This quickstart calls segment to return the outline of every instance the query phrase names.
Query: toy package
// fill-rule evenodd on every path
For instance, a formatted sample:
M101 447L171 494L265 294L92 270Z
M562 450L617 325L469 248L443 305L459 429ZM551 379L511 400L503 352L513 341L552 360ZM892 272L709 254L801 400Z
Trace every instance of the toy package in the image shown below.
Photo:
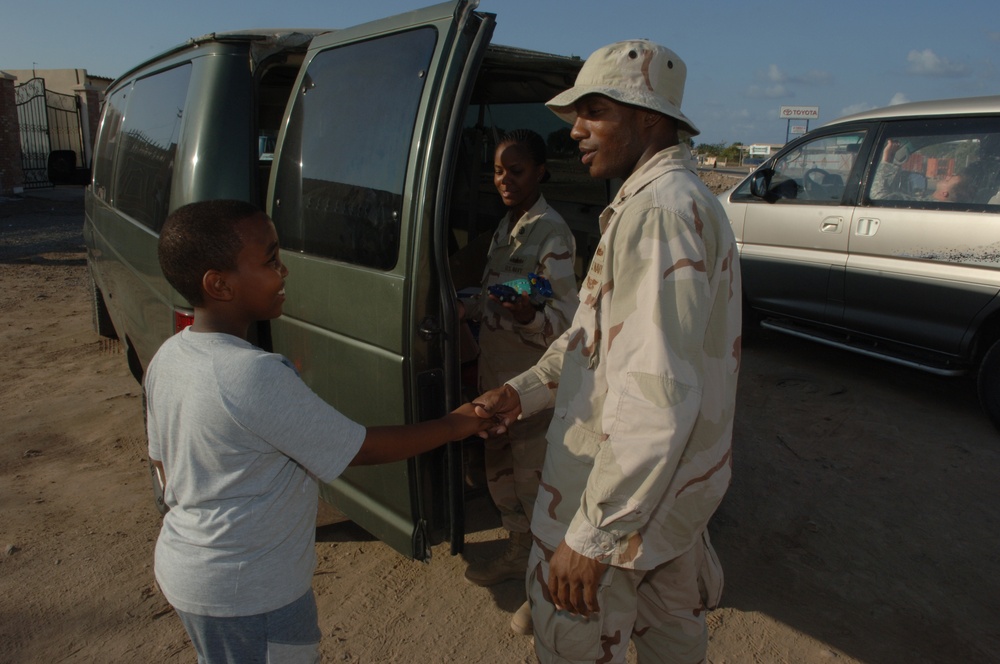
M523 294L527 294L532 304L539 309L545 306L546 300L552 297L553 293L550 282L546 279L534 273L529 273L527 277L511 280L501 284L490 285L487 291L501 302L513 302Z

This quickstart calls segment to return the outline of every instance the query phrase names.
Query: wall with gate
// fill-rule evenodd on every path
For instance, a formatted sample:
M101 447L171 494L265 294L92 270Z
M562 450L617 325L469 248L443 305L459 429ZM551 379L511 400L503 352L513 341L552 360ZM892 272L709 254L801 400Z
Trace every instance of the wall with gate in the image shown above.
M82 183L88 179L93 147L97 132L103 92L111 82L110 78L90 76L85 69L8 70L0 71L0 75L14 91L14 103L19 106L20 121L16 113L12 117L14 139L0 138L0 170L8 163L15 164L20 173L16 185L3 180L13 180L13 175L0 177L0 195L7 195L28 188L53 186L47 177L52 166L72 173L61 182ZM25 103L37 93L35 87L44 88L44 99L38 98L39 106L44 103L44 110L28 111L35 104Z
M14 88L16 82L13 76L0 72L0 197L21 193L23 189L23 175L21 165L20 136Z

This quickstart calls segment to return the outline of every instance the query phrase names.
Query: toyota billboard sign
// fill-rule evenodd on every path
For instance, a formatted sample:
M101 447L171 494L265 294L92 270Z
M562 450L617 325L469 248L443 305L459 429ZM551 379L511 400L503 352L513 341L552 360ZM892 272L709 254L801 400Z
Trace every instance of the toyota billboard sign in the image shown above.
M780 117L783 119L818 119L819 115L819 106L780 106Z

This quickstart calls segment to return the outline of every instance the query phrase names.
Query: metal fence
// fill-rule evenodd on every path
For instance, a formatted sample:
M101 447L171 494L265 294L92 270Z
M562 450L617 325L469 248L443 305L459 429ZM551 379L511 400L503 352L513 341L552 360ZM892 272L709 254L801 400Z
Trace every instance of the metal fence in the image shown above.
M52 187L54 179L71 180L78 168L84 167L83 133L80 118L79 100L76 96L58 93L46 90L44 79L34 78L14 88L20 133L25 189Z

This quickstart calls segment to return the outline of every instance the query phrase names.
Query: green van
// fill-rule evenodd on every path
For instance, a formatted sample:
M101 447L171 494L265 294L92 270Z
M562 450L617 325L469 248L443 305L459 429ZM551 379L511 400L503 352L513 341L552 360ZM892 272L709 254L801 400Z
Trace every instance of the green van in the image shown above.
M588 256L598 240L596 218L613 193L611 183L590 179L578 160L568 129L542 103L572 84L582 60L490 44L496 16L475 11L476 2L457 0L343 30L277 31L213 34L191 40L125 73L108 88L86 203L85 240L93 283L95 326L99 333L120 338L137 381L161 342L190 321L191 308L163 279L156 257L157 234L168 212L191 201L231 197L256 203L275 220L290 275L283 317L257 327L257 343L291 359L314 391L345 414L367 425L411 423L438 416L464 401L455 292L480 282L487 243L504 210L492 183L492 148L503 131L526 126L548 138L551 178L543 193L576 232L579 256ZM367 530L406 555L427 560L431 544L449 540L453 554L462 549L465 501L461 443L405 462L351 470L321 491L324 499Z

